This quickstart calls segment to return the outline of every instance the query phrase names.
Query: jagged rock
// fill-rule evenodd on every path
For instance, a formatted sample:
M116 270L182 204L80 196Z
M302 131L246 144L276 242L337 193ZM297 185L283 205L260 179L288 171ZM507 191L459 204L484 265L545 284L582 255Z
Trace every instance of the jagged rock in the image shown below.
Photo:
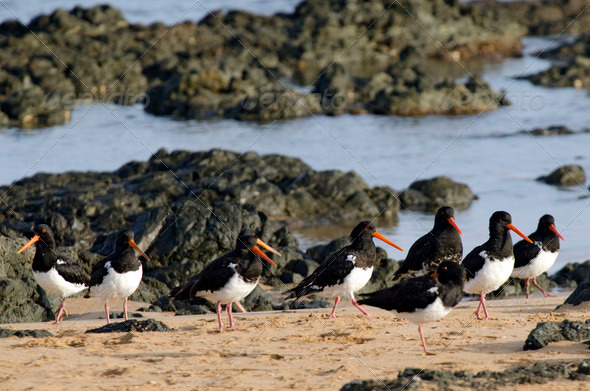
M490 293L493 297L500 298L524 295L526 292L525 279L515 278L511 277L506 283L496 290ZM536 277L537 282L544 290L549 291L558 285L549 278L546 273L542 273L542 274ZM530 294L535 294L533 293L539 292L538 288L531 283L529 289Z
M586 359L575 363L569 363L558 365L552 362L538 362L531 365L512 367L502 371L494 371L486 370L475 373L463 370L454 372L434 369L407 368L399 372L397 379L389 380L355 380L344 385L340 390L345 391L389 391L416 390L422 389L429 390L436 389L440 390L463 389L482 391L494 389L514 388L524 384L543 384L556 380L578 382L580 378L586 374L590 365L590 360Z
M565 320L561 322L541 322L529 333L522 350L538 350L552 342L558 342L563 340L576 341L581 341L590 339L590 319L585 322L573 321Z
M359 82L351 83L346 75L373 81L372 86L379 84L373 77L387 71L389 65L404 61L402 52L411 46L420 58L432 61L462 59L483 55L500 56L518 54L525 29L508 19L474 11L458 2L439 0L417 0L393 7L382 0L334 2L330 0L303 1L293 13L259 17L242 11L218 12L208 15L198 23L187 22L168 27L158 23L147 25L130 25L116 8L104 5L86 9L77 7L69 11L59 10L35 18L27 27L12 19L0 25L0 125L43 126L69 121L71 108L75 103L100 101L128 105L141 103L149 113L186 118L232 118L244 120L264 121L305 116L317 113L336 114L343 111L334 99L333 91L345 98L344 107L355 101ZM411 78L400 77L409 94L397 87L388 91L381 86L381 96L375 101L363 101L353 112L372 110L389 113L465 112L489 108L476 99L466 106L458 99L486 95L487 85L475 94L469 86L438 80L435 75L426 92L413 88ZM304 85L310 85L322 78L316 86L316 93L301 93L285 84L286 79ZM440 100L446 93L458 96L450 100L452 109L441 110ZM320 75L337 58L341 66ZM429 76L438 71L438 66L429 67ZM423 29L434 32L437 38L433 40ZM499 104L492 98L490 108L496 108ZM418 24L408 10L421 19Z
M91 329L87 330L86 333L102 333L125 332L163 332L174 331L161 321L149 318L149 319L139 321L135 319L131 319L126 321L111 323L99 328Z
M555 170L547 176L542 176L536 179L552 185L569 186L584 185L586 178L584 170L580 165L566 165Z
M16 330L0 328L0 338L6 338L10 337L15 336L19 338L28 337L39 338L54 337L54 334L46 330L40 329L28 330Z
M564 303L556 308L556 311L562 308L562 306L567 305L577 306L583 303L590 301L590 280L587 280L580 283L576 288L564 302Z
M447 177L442 176L426 180L417 181L411 184L410 187L399 194L399 198L404 208L412 210L421 210L434 211L440 207L446 205L450 205L459 210L467 209L477 197L466 184L456 182Z

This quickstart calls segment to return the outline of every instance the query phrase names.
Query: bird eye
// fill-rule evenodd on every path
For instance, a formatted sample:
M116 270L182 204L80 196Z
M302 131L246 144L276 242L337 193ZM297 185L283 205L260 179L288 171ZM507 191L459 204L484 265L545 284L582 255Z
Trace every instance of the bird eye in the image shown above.
M370 228L368 225L364 228L367 230L371 229Z
M42 229L42 232L45 233L47 232L46 229Z
M447 267L443 267L442 270L445 271L448 269Z

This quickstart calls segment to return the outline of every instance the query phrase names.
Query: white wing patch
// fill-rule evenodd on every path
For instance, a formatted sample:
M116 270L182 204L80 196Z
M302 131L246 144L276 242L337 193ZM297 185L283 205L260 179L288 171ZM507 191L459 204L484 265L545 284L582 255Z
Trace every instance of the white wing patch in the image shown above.
M437 287L433 287L427 290L429 291L426 292L435 293L433 294L438 294L438 289Z
M348 261L352 262L353 266L355 264L356 260L356 256L352 254L349 254L346 259Z
M57 259L56 264L66 264L66 262L61 259Z

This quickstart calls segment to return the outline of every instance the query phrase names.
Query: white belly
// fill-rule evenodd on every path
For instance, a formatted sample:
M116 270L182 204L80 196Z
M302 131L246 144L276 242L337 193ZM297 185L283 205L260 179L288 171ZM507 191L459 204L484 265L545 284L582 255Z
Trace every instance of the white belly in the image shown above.
M512 277L523 278L528 278L535 277L547 271L554 263L558 255L558 251L553 253L546 251L541 250L537 256L531 260L529 264L523 267L515 268L514 269L511 275Z
M55 268L51 268L48 273L37 272L33 271L33 275L38 284L47 292L50 293L59 294L62 299L81 291L88 287L83 284L77 284L68 282L61 276L59 274Z
M464 286L464 292L475 294L486 293L486 294L499 288L511 275L514 265L514 259L512 256L501 261L495 260L487 260L482 268L477 272L474 278L466 282Z
M140 283L142 278L142 267L141 265L137 271L129 271L122 274L117 273L114 269L110 268L108 273L105 277L100 285L91 287L91 291L95 296L99 296L103 300L109 300L113 298L126 298L132 294L136 290ZM108 263L106 266L110 266Z
M401 312L393 311L397 316L408 320L411 322L419 325L425 323L439 320L445 316L449 314L452 308L444 306L441 299L437 297L435 301L423 309L418 309L414 312Z
M330 296L347 296L354 300L354 293L364 287L370 279L373 271L373 267L363 269L354 267L347 277L346 276L341 284L324 288L323 292Z
M258 283L259 278L254 282L247 282L236 272L221 289L215 292L205 291L197 292L197 296L205 298L210 301L215 303L220 302L224 304L240 301L253 291Z

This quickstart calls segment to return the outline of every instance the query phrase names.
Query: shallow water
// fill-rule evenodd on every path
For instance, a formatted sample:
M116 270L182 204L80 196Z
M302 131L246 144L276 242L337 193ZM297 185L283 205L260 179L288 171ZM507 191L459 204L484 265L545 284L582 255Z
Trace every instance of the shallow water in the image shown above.
M268 124L247 123L230 120L208 121L180 121L147 115L141 108L97 104L76 106L69 124L36 130L5 129L0 131L0 184L8 184L21 177L40 172L61 172L71 170L112 170L132 159L146 160L159 148L201 150L217 147L241 152L248 149L263 153L276 153L299 157L316 169L356 170L370 185L386 185L400 191L416 180L442 175L467 183L480 198L468 210L457 213L456 220L464 233L463 239L466 252L486 240L489 215L496 210L507 210L512 214L514 224L526 234L533 231L541 214L552 213L566 240L553 271L565 263L587 260L590 247L586 238L589 232L586 223L590 214L589 190L583 185L564 189L535 182L536 177L547 174L561 164L579 163L590 173L587 147L590 143L590 133L543 137L520 134L523 130L558 124L580 131L588 126L587 116L590 100L587 91L570 88L548 89L534 86L524 80L514 80L513 76L534 72L549 66L549 61L535 58L534 53L547 47L553 40L546 38L525 38L525 56L483 66L479 73L495 90L506 89L513 106L479 115L407 117L364 115L360 116L343 115L338 117L318 116ZM407 250L416 239L432 227L432 215L405 211L396 226L379 228L382 233ZM303 248L349 232L350 226L340 227L312 227L296 230ZM168 3L157 1L148 11L135 9L139 2L127 3L123 11L131 21L151 22L164 14L158 11ZM280 10L290 11L296 2L282 1L271 10L273 2L249 1L242 4L249 10L270 13ZM402 253L388 249L389 254L396 259L404 258ZM14 1L5 1L8 7L27 8ZM42 2L47 8L64 1ZM82 1L85 6L103 2ZM219 8L230 2L216 2Z

